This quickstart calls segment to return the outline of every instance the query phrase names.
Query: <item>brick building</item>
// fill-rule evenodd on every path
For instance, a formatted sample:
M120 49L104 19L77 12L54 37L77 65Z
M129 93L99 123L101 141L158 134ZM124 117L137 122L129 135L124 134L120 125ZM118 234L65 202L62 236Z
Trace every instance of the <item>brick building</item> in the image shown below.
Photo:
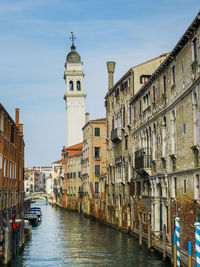
M19 109L16 109L15 114L15 123L4 107L0 103L0 211L2 212L3 209L7 209L8 215L11 218L11 213L12 207L16 206L17 210L17 217L23 216L24 194L24 145L25 147L23 136L23 124L19 124Z

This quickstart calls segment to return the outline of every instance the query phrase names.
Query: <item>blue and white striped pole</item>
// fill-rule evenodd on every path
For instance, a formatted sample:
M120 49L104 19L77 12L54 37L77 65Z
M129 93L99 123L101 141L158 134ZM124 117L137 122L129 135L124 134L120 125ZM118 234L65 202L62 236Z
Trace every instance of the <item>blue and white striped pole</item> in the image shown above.
M178 213L176 214L175 223L175 232L177 240L177 267L180 267L180 218L178 217Z
M196 223L194 224L195 228L195 237L196 253L196 266L199 267L200 267L200 222L198 222L198 216L196 219Z

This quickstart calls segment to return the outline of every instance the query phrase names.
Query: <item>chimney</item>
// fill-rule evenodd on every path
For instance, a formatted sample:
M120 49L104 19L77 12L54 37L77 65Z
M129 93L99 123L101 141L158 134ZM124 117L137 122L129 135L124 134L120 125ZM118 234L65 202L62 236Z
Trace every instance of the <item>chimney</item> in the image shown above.
M89 113L87 113L89 112L85 113L85 124L87 124L89 120Z
M18 128L19 125L19 108L16 108L15 111L15 123Z
M23 133L23 124L19 124L19 129L20 133L24 134Z
M113 85L113 76L115 68L115 62L111 61L109 62L107 62L108 79L108 88L109 90L112 89Z

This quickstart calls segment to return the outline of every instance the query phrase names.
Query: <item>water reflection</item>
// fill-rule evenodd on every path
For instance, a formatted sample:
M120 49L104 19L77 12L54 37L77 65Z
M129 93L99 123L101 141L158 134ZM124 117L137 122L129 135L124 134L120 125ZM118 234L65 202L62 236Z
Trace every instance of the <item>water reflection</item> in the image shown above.
M125 233L119 232L102 224L90 220L80 216L73 212L63 211L59 209L53 208L41 200L35 203L41 207L43 215L42 223L37 227L33 228L32 233L32 239L27 242L22 252L10 265L14 267L21 266L91 266L100 266L104 267L115 266L121 266L125 267L132 266L171 266L162 262L161 259L154 255L149 254L146 247L139 249L138 244L138 240L128 236Z

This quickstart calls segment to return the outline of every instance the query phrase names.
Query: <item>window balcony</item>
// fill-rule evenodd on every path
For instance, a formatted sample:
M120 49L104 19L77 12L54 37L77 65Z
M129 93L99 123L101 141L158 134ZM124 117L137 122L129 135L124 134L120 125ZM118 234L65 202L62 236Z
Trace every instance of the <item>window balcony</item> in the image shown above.
M151 167L151 156L150 149L144 148L136 151L135 152L135 168L136 172L138 170L150 169Z
M122 132L121 127L117 127L119 128L115 128L115 129L111 131L111 138L112 142L115 142L113 143L120 141L121 141L121 137L122 133L121 135Z

